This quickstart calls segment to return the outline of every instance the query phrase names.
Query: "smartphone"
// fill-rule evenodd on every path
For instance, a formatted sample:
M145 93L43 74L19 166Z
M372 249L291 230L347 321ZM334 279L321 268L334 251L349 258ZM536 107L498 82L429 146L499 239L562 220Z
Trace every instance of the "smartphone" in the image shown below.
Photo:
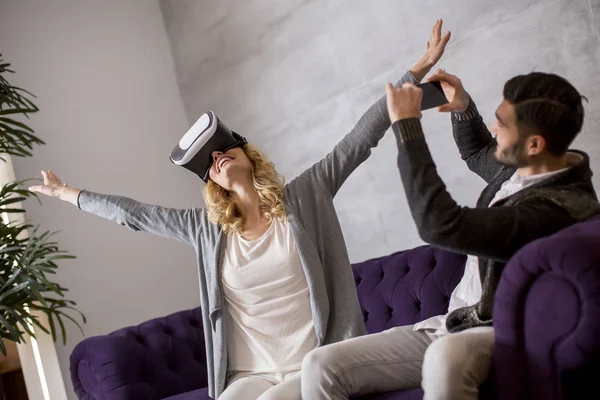
M423 94L421 108L423 110L425 110L440 106L444 104L448 103L443 91L440 81L433 81L429 82L423 83L416 85L423 90Z

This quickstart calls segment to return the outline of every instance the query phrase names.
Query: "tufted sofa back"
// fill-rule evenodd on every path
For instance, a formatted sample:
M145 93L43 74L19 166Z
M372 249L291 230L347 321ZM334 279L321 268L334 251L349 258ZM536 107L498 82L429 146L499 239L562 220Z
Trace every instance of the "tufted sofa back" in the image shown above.
M161 398L178 393L182 393L207 386L207 375L204 337L200 307L192 310L181 311L168 316L147 321L139 325L121 329L108 335L87 338L76 347L71 355L71 376L75 392L81 400L98 400L106 398L102 393L111 392L110 399L155 399L158 393Z
M446 313L450 296L454 288L461 279L464 269L466 257L428 246L422 246L414 249L395 253L387 256L369 260L354 265L353 269L361 308L368 333L380 332L391 327L412 324L433 316Z

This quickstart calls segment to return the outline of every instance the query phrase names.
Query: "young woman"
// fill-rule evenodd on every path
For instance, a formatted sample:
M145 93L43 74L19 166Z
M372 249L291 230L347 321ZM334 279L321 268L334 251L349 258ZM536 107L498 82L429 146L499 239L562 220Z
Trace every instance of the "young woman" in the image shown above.
M207 354L209 395L220 400L259 399L300 399L300 373L303 357L314 348L364 334L365 330L349 259L332 199L345 180L370 154L390 125L385 98L381 98L361 117L356 125L326 157L285 185L271 162L252 145L246 144L223 153L214 151L208 182L204 190L206 208L181 210L143 204L129 198L96 193L67 186L51 171L42 171L44 185L31 186L30 190L70 202L83 210L114 221L135 231L140 230L175 239L195 247L198 262L201 300ZM441 35L442 21L438 20L434 26L425 54L398 82L419 82L439 60L450 37L449 33Z

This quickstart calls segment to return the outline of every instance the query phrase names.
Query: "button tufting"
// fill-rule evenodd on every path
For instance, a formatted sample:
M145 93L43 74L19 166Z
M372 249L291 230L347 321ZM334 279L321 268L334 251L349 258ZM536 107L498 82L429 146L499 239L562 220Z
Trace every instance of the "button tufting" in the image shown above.
M163 332L164 332L165 336L166 335L172 336L173 334L173 332L171 328L167 327L166 327Z

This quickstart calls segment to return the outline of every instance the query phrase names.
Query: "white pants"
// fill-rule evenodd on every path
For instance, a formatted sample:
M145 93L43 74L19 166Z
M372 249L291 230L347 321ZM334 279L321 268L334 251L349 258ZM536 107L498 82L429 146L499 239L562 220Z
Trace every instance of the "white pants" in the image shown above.
M300 371L287 374L241 374L232 377L226 388L218 399L219 400L301 400L301 386L300 382L301 376Z
M478 396L478 387L485 379L489 372L494 341L494 332L492 327L481 327L439 337L433 335L433 330L414 331L412 326L402 326L379 333L355 338L318 348L310 352L304 359L302 367L302 398L313 400L346 400L351 394L364 394L417 388L421 385L425 393L425 400L476 400Z

